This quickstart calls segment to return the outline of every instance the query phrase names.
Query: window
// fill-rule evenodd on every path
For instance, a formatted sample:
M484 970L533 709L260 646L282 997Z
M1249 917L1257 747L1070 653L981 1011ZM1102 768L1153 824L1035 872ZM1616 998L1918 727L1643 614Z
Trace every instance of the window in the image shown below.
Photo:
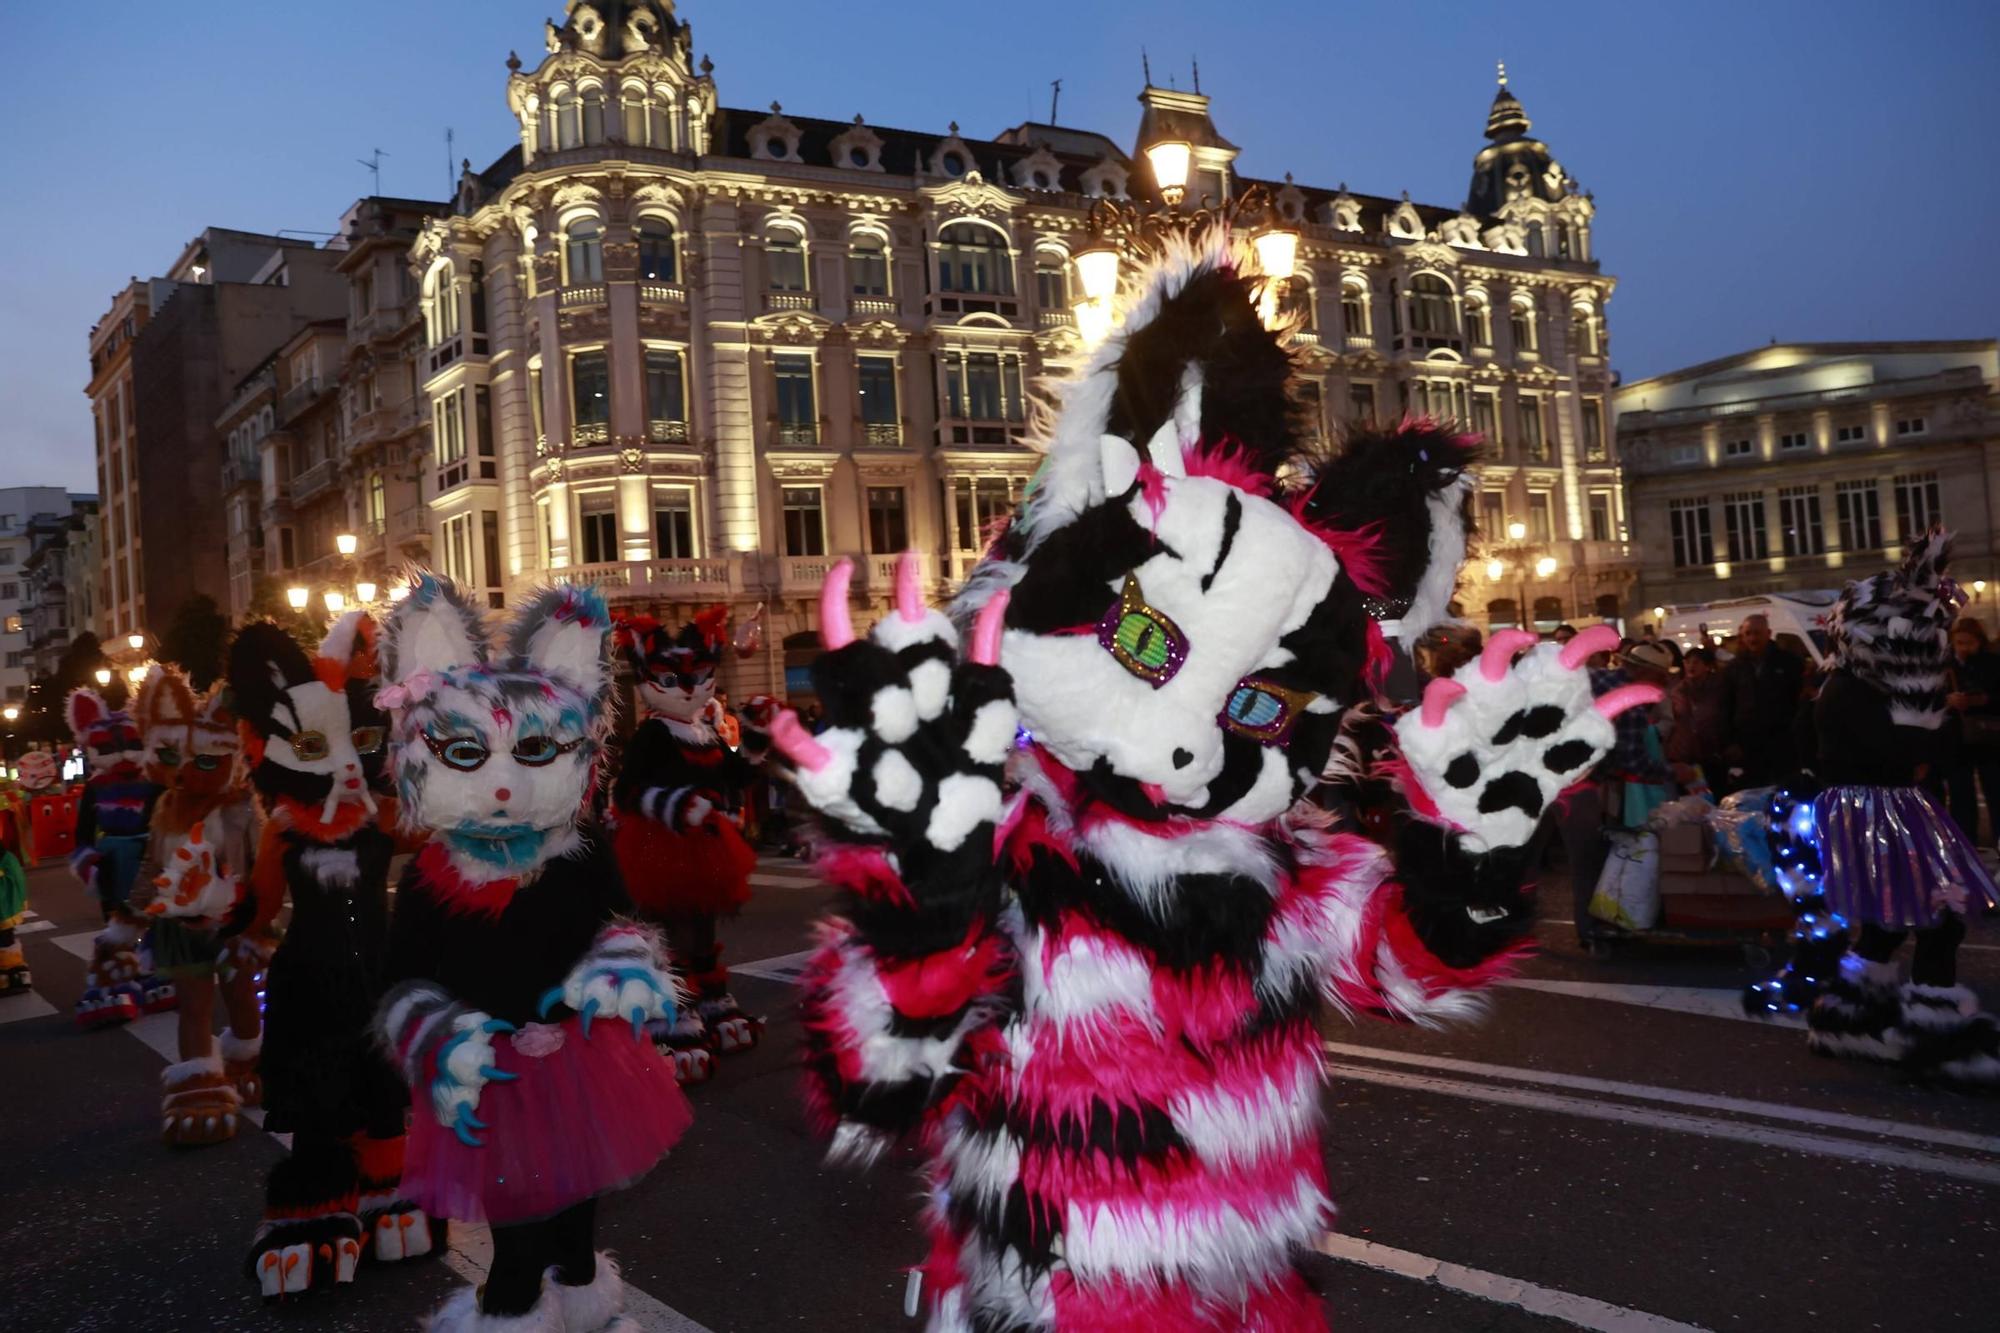
M765 245L769 288L778 292L802 292L808 289L806 256L802 236L788 228L774 228L767 236Z
M1552 495L1547 491L1531 491L1528 497L1528 519L1529 539L1538 542L1547 542L1553 540Z
M1921 435L1927 433L1927 418L1920 416L1902 419L1898 419L1895 424L1895 432L1899 438L1909 436Z
M981 551L1011 513L1020 492L1020 480L994 476L970 477L959 476L948 480L952 495L957 549L968 552Z
M816 444L818 439L818 424L815 406L812 357L802 354L780 354L773 358L775 400L779 426L779 442L786 444ZM794 552L794 554L820 554L815 552Z
M866 443L870 445L900 444L900 426L896 384L896 364L893 356L863 355L857 361L859 408Z
M1668 464L1681 466L1697 464L1702 461L1703 455L1702 447L1699 443L1684 442L1670 445L1667 452Z
M653 499L654 554L657 559L690 559L695 557L693 525L692 492L685 489L663 489L655 491Z
M1501 444L1497 394L1491 391L1475 391L1472 396L1472 429L1490 445Z
M1589 540L1600 542L1614 541L1613 510L1612 493L1605 491L1591 491L1588 497Z
M1571 349L1573 354L1579 356L1595 356L1598 351L1595 320L1589 309L1572 308L1570 329Z
M787 556L816 556L825 554L824 526L821 489L817 487L785 487L782 491L785 549Z
M462 586L472 585L471 550L471 514L454 515L441 524L442 561L446 575Z
M1536 322L1532 305L1525 302L1516 302L1510 305L1510 329L1514 352L1533 352L1538 348Z
M1861 424L1841 425L1836 428L1836 443L1841 444L1860 443L1866 441L1867 433L1865 425Z
M455 390L440 397L433 402L434 430L433 448L436 460L440 468L465 459L465 449L460 392Z
M1859 480L1836 483L1836 503L1841 545L1844 551L1862 551L1879 549L1883 545L1880 519L1879 490L1874 480Z
M1752 456L1754 452L1754 441L1749 438L1738 438L1724 442L1722 451L1725 458L1746 458Z
M1066 311L1070 309L1068 289L1068 263L1063 256L1040 250L1035 258L1035 275L1038 306L1043 310Z
M1318 380L1300 380L1297 385L1297 394L1303 438L1310 445L1317 446L1323 442L1325 424L1322 388Z
M23 626L22 617L18 615L8 615L5 619L5 633L17 633L21 631Z
M663 219L650 217L639 221L636 231L639 254L639 278L644 281L670 283L677 282L677 255L674 230L670 222Z
M1763 492L1744 492L1724 495L1724 509L1730 558L1737 561L1761 561L1769 558L1769 548L1766 528Z
M904 489L898 487L868 487L867 494L870 551L876 554L898 554L908 547L908 539Z
M1425 273L1412 278L1409 297L1411 332L1418 334L1445 337L1456 336L1457 326L1452 289L1443 279L1433 274Z
M582 114L582 141L586 144L601 144L605 139L604 126L605 98L601 87L590 87L582 93L580 99Z
M1371 335L1368 300L1365 287L1358 283L1343 282L1341 292L1342 321L1345 334L1350 337L1366 337Z
M436 346L459 333L459 323L453 267L448 261L434 266L426 278L423 295L423 310L429 345ZM299 381L298 367L294 366L294 381ZM114 421L113 431L115 439L116 426Z
M1675 500L1670 503L1670 520L1673 548L1673 560L1675 568L1689 568L1714 564L1714 556L1710 514L1706 497L1695 499Z
M1584 461L1588 463L1609 461L1603 420L1603 399L1596 397L1584 397L1580 399Z
M619 560L617 540L617 518L615 510L615 491L604 490L580 493L578 499L578 540L582 563L589 564L615 563Z
M1479 520L1482 530L1489 540L1497 541L1508 536L1505 493L1500 491L1482 491L1480 499L1480 515Z
M595 218L585 217L572 223L566 232L565 256L566 284L573 286L602 281L602 226Z
M1939 484L1936 473L1898 475L1894 481L1899 530L1902 542L1907 546L1914 544L1930 529L1943 523ZM9 595L4 588L0 588L0 596Z
M1786 556L1817 556L1825 551L1819 493L1817 486L1794 486L1779 489L1780 520L1783 552Z
M379 530L385 524L386 514L386 477L379 469L370 475L367 496L367 517L371 526Z
M485 335L487 331L487 288L485 268L482 261L474 260L471 265L470 277L471 330L474 336L474 353L483 353L486 349Z
M686 440L685 390L681 353L674 349L647 348L644 356L649 438L660 442Z
M1521 425L1521 437L1526 457L1532 462L1549 462L1549 452L1543 428L1543 411L1541 397L1524 393L1519 399L1518 413Z
M1316 304L1311 282L1302 276L1296 275L1281 282L1276 299L1277 313L1284 326L1309 331L1317 329Z
M479 475L482 480L493 480L496 476L496 444L492 421L490 388L481 384L474 389L474 411Z
M581 139L581 125L580 108L573 89L563 88L554 93L553 111L556 127L555 142L558 149L570 149L579 146Z
M1810 446L1810 438L1806 433L1800 432L1780 434L1778 442L1779 453L1798 452L1808 450Z
M626 86L621 93L621 116L624 140L630 145L648 145L647 101L643 87ZM666 147L663 143L655 146Z
M947 415L952 419L1023 422L1026 414L1021 364L1018 354L946 352L939 358L946 383Z
M575 443L604 443L608 438L610 398L607 354L601 350L575 353L571 362L572 398L572 415Z
M482 554L484 565L484 584L490 589L496 588L500 581L501 559L500 550L499 517L497 511L484 509L481 513ZM488 591L488 606L493 609L498 609L502 603L501 595L496 591Z
M673 114L674 96L670 90L662 86L656 88L654 97L648 101L648 113L650 146L663 149L674 149L677 145L677 137L674 132Z
M1490 348L1492 344L1492 322L1490 308L1484 299L1468 297L1465 308L1466 335L1474 347Z
M1351 382L1349 392L1351 417L1354 422L1360 424L1372 424L1376 417L1376 393L1374 384L1369 382Z
M852 292L856 295L882 297L888 295L889 267L886 249L881 239L871 236L857 238L851 251L849 261Z
M1013 291L1010 253L1004 238L991 228L976 223L953 222L941 229L938 242L939 286L941 291L994 295L1011 295Z

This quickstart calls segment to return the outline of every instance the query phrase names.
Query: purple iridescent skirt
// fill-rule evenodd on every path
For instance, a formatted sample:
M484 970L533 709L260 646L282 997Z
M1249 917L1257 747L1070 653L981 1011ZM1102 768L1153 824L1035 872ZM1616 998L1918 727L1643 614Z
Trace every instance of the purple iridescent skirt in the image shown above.
M1942 807L1920 787L1836 786L1823 791L1815 800L1828 905L1851 921L1899 929L1930 927L1946 909L1964 915L1974 900L2000 906L2000 893L1972 843Z

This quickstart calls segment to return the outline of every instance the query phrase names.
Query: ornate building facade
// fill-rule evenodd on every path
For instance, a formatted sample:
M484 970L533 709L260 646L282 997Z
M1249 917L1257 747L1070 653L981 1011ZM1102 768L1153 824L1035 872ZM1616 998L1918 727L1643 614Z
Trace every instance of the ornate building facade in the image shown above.
M708 602L769 609L773 640L797 647L742 665L738 689L780 689L809 652L814 596L833 560L855 557L858 591L886 607L896 553L917 549L940 591L965 572L1040 460L1022 443L1039 376L1083 351L1072 313L1070 253L1084 243L1093 199L1143 197L1153 189L1143 149L1164 139L1192 145L1191 195L1225 198L1249 187L1202 94L1147 87L1133 145L1087 130L1027 123L985 139L895 129L722 106L713 70L669 1L571 0L533 68L511 57L507 94L521 140L484 172L465 171L452 215L429 223L413 248L432 444L425 480L437 564L497 605L511 587L555 574L598 582L613 598L673 620ZM1298 273L1285 297L1299 316L1300 392L1318 431L1332 438L1345 421L1427 413L1460 421L1493 441L1480 499L1482 523L1510 544L1491 555L1492 585L1461 590L1469 615L1614 613L1631 588L1619 475L1610 445L1605 307L1614 286L1594 257L1592 204L1539 142L1502 77L1462 209L1269 180L1280 214L1301 233Z
M1957 533L1954 574L1975 596L1974 610L1992 622L2000 566L2000 496L1993 485L2000 463L2000 342L1980 341L1776 344L1622 386L1616 396L1618 442L1636 521L1633 536L1644 557L1637 606L1684 606L1766 592L1839 589L1848 579L1867 576L1900 558L1905 544L1937 522Z

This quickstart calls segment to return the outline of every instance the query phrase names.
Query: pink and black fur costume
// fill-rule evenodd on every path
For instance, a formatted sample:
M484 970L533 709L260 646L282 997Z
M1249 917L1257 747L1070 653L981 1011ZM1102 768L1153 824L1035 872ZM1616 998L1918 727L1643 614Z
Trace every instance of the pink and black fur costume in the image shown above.
M824 825L818 863L847 898L806 978L808 1100L838 1159L869 1160L894 1141L914 1139L929 1153L931 1254L924 1267L932 1333L1050 1330L1319 1330L1325 1315L1295 1264L1332 1221L1319 1133L1323 1057L1313 1018L1323 1002L1428 1024L1470 1014L1527 924L1519 853L1548 803L1610 747L1614 729L1591 699L1582 655L1508 639L1463 680L1436 684L1422 711L1372 731L1405 802L1391 852L1299 801L1338 755L1359 767L1357 728L1387 655L1374 617L1398 617L1412 637L1441 616L1464 552L1472 443L1421 423L1352 439L1337 459L1300 459L1281 341L1261 324L1246 250L1220 237L1168 249L1039 433L1047 458L1034 486L959 598L960 628L920 604L916 566L906 559L896 610L857 641L849 625L844 564L826 592L816 684L831 726L815 738L786 713L772 731Z
M243 734L243 756L265 817L247 896L219 933L222 940L268 933L288 897L293 914L267 966L261 1070L267 1130L293 1134L291 1151L267 1176L265 1210L245 1264L267 1299L353 1282L362 1258L393 1262L435 1253L443 1232L399 1194L408 1093L371 1039L370 1022L382 990L388 927L386 876L398 842L384 827L370 777L383 760L386 718L372 703L376 687L372 622L352 615L338 622L312 657L275 623L255 622L240 630L229 651L227 678Z
M692 1120L670 1063L647 1038L645 1024L672 1014L677 990L652 932L631 922L616 864L596 830L579 827L610 716L610 617L594 588L556 586L531 595L492 645L477 613L445 579L422 574L388 621L382 702L393 710L394 765L405 825L429 838L398 886L390 949L391 988L378 1011L375 1031L416 1094L403 1191L436 1216L491 1223L494 1259L483 1287L458 1291L426 1326L434 1333L593 1333L635 1327L621 1317L625 1292L614 1263L593 1249L596 1198L633 1183L660 1159Z
M733 812L757 772L750 757L725 745L709 721L726 634L726 608L718 607L697 617L672 637L652 619L622 620L618 637L634 676L644 716L626 743L612 788L615 850L636 907L665 930L675 963L696 1001L656 1034L673 1055L684 1083L699 1083L712 1073L711 1052L736 1053L755 1046L764 1023L744 1013L730 992L716 927L721 916L734 915L748 900L756 856L739 831ZM745 752L755 749L760 738L746 738Z
M1813 707L1819 748L1814 773L1826 786L1813 801L1825 898L1836 925L1859 924L1858 937L1808 1015L1808 1044L1821 1054L1897 1062L1920 1077L1973 1086L2000 1085L2000 1024L1957 979L1956 955L1965 934L1964 915L1974 903L1992 908L2000 897L1972 842L1919 782L1922 768L1941 759L1952 622L1965 597L1947 575L1951 535L1935 529L1914 543L1900 568L1848 584L1828 623L1834 665ZM1916 939L1908 981L1902 981L1894 958L1912 931Z

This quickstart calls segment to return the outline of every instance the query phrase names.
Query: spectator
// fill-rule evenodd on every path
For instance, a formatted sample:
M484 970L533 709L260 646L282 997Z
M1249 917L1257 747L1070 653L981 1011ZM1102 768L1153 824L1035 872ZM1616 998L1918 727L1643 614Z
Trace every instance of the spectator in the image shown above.
M2000 655L1995 655L1984 625L1974 617L1963 617L1952 628L1953 659L1947 668L1951 683L1946 703L1951 712L1956 744L1944 771L1951 815L1968 838L1980 842L1979 797L1982 790L1994 832L2000 834L2000 808L1996 808L1996 790L2000 790ZM1981 846L1994 846L1994 836L1989 834Z
M1615 745L1593 772L1591 780L1574 789L1559 810L1556 823L1571 877L1574 919L1580 942L1587 944L1605 931L1605 924L1590 914L1589 907L1609 851L1607 828L1629 829L1643 825L1652 808L1667 798L1669 777L1655 719L1655 709L1633 708L1618 716ZM1621 648L1611 668L1590 670L1592 693L1599 696L1630 683L1666 684L1670 681L1671 657L1658 643L1633 643Z
M1712 784L1723 771L1721 757L1728 735L1723 711L1720 676L1714 649L1703 647L1690 650L1684 657L1681 680L1670 696L1675 725L1668 743L1667 755L1683 788L1689 786L1691 771L1697 769Z
M1728 740L1722 752L1727 768L1716 784L1719 793L1771 785L1788 777L1798 763L1792 726L1805 674L1803 659L1774 644L1768 619L1760 613L1747 616L1739 626L1737 652L1722 673L1722 705Z
M1578 630L1573 626L1565 622L1557 625L1551 634L1552 640L1559 644L1565 645L1578 634Z

